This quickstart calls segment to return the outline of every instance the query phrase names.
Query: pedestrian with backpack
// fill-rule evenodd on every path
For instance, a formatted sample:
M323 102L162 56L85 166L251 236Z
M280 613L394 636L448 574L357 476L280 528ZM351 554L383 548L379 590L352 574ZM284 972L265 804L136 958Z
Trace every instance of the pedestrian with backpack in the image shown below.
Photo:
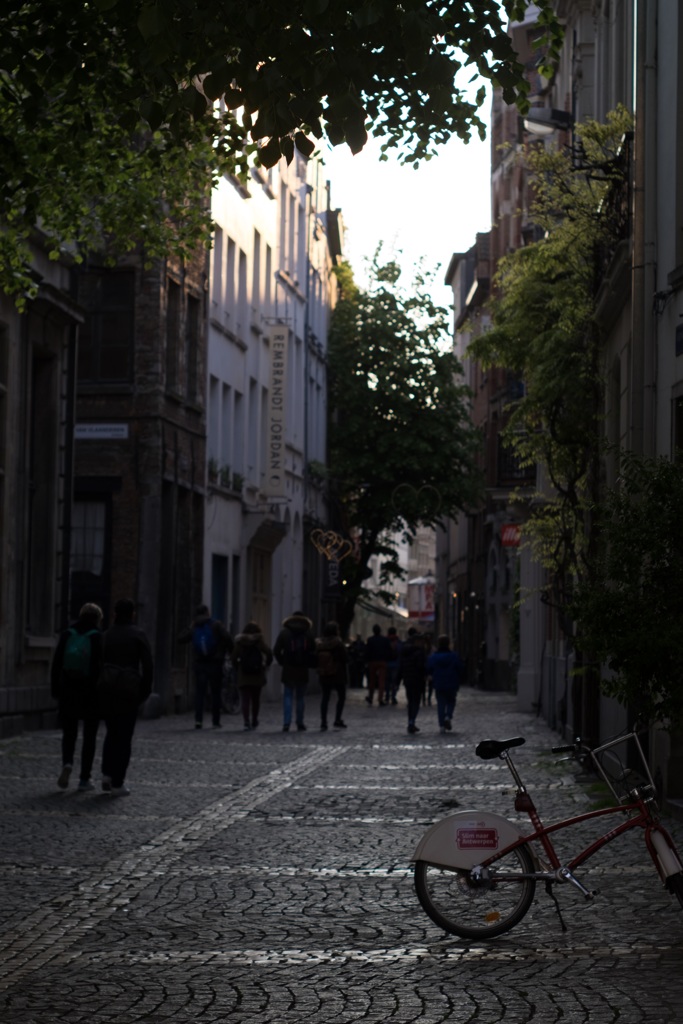
M261 692L266 683L266 673L273 660L273 653L270 647L265 643L260 626L251 620L245 626L243 631L235 637L232 660L237 670L237 685L240 693L245 732L258 727Z
M208 607L202 603L196 610L194 619L190 626L182 630L178 637L179 643L191 643L195 684L195 729L201 729L203 725L204 708L208 696L210 697L213 728L221 728L221 698L223 667L226 655L233 651L233 640L223 624L212 618Z
M321 707L321 731L327 731L327 712L332 690L336 691L337 696L334 723L335 728L346 728L342 715L345 701L347 680L347 653L346 648L340 636L338 624L333 621L326 624L321 637L316 640L317 662L316 668L322 690Z
M102 642L101 625L103 617L102 609L97 604L87 603L80 610L78 621L60 635L51 666L51 694L59 702L59 717L62 730L62 768L56 784L62 789L67 789L74 761L75 748L78 735L79 722L83 722L79 791L86 791L94 788L91 778L100 716L97 685L102 666Z
M100 684L100 704L106 727L102 756L102 789L114 796L128 796L130 791L125 782L131 755L133 736L140 706L150 696L153 678L153 662L150 643L144 631L135 624L135 605L132 599L124 598L117 601L114 607L114 623L103 635L103 669Z
M305 706L305 699L310 669L317 664L317 659L312 621L299 610L284 620L273 649L275 659L282 668L283 700L283 731L288 732L291 724L293 708L295 708L297 731L305 731L306 727L304 722Z

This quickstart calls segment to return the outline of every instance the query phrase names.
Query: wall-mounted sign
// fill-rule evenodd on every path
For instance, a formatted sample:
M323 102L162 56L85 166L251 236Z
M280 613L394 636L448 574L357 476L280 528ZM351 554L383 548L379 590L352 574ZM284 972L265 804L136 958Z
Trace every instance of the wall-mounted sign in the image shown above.
M519 546L521 537L521 526L518 524L503 524L501 527L501 543L503 547L515 547Z
M80 423L75 425L74 430L74 438L77 440L126 440L129 438L129 425L126 423Z
M285 456L285 430L288 327L281 325L273 325L269 331L270 349L270 363L267 430L267 456L265 492L269 497L286 497Z

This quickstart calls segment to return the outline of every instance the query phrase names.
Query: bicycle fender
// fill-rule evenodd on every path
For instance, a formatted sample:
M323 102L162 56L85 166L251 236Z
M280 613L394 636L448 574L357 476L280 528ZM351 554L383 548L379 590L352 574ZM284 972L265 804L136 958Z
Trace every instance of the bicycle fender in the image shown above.
M424 861L438 867L470 869L516 841L523 833L512 823L505 818L494 813L471 810L458 812L434 824L421 839L412 857L411 861Z
M677 874L683 870L676 849L670 836L661 826L656 826L649 832L648 836L656 855L656 863L661 877L664 881L671 875Z

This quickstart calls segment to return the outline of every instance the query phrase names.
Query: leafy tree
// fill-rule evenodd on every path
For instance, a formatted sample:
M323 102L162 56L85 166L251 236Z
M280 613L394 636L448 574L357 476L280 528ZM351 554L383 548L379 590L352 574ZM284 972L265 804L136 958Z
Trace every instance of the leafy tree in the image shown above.
M530 0L466 3L455 0L407 0L399 6L386 0L354 0L346 4L307 0L296 9L281 0L190 0L4 0L0 24L0 286L14 295L28 288L26 238L38 223L52 252L91 248L99 232L126 248L139 240L153 256L168 245L179 251L208 232L208 212L200 200L215 174L227 171L245 176L253 154L267 167L298 150L308 156L324 136L334 145L345 142L357 153L371 131L412 161L431 157L437 145L455 133L467 139L471 130L484 131L477 111L484 98L482 88L473 100L459 83L461 70L500 85L507 100L525 102L527 84L503 26L505 16L522 17ZM537 0L553 57L561 37L550 0Z
M469 352L486 366L498 365L514 372L524 383L524 397L510 404L504 437L523 465L542 465L547 486L532 505L525 532L540 561L550 569L548 598L565 608L574 580L589 570L591 537L590 510L599 486L603 404L603 334L595 309L601 269L620 240L623 225L608 213L611 197L622 194L625 172L623 141L632 124L629 113L622 107L611 114L604 125L591 120L576 128L583 171L575 167L575 153L531 147L526 154L536 195L531 217L543 232L543 238L502 258L495 279L491 330L474 339Z
M401 572L397 557L396 536L413 537L418 524L433 525L463 509L478 497L480 479L474 464L479 438L471 424L468 392L461 380L461 367L453 353L443 348L448 311L435 305L425 289L429 278L418 274L410 292L403 292L398 285L400 270L394 262L382 264L379 249L371 267L371 284L367 291L358 288L347 265L338 270L342 296L333 313L329 336L329 397L330 405L329 468L331 492L338 505L343 528L357 540L357 560L347 558L342 565L346 582L339 618L345 632L349 627L370 559L375 555L381 559L381 583L388 586Z
M683 722L683 538L680 527L680 512L683 505L683 472L680 464L662 458L651 460L623 452L619 485L609 489L595 511L600 526L598 547L591 574L580 580L571 606L579 627L579 642L583 650L607 665L612 673L603 683L603 690L627 706L640 724L659 721L670 727Z
M510 407L504 437L523 465L541 465L541 492L530 502L524 532L537 560L547 569L543 598L558 613L558 623L571 642L578 643L585 620L571 617L574 588L593 574L598 536L594 520L602 473L601 446L604 406L603 330L597 312L597 296L601 277L624 234L625 223L618 215L628 173L624 137L632 126L628 112L622 107L611 114L604 125L591 120L575 128L579 146L572 152L531 148L527 155L536 196L531 216L544 233L542 239L503 258L496 274L491 331L477 338L470 353L488 365L498 365L514 372L524 382L524 396ZM580 642L575 662L580 677L574 690L574 721L588 742L597 740L597 696L601 682L599 660Z

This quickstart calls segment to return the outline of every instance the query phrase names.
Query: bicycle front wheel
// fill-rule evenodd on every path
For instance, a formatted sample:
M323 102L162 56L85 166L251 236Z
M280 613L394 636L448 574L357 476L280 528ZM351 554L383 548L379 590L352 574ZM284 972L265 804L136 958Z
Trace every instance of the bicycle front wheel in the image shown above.
M527 846L520 846L494 863L490 870L490 877L482 880L473 880L469 870L437 868L423 861L415 862L415 884L417 895L424 910L435 923L449 933L470 939L489 939L508 931L521 921L534 901L535 878L525 877L534 872L533 860Z

